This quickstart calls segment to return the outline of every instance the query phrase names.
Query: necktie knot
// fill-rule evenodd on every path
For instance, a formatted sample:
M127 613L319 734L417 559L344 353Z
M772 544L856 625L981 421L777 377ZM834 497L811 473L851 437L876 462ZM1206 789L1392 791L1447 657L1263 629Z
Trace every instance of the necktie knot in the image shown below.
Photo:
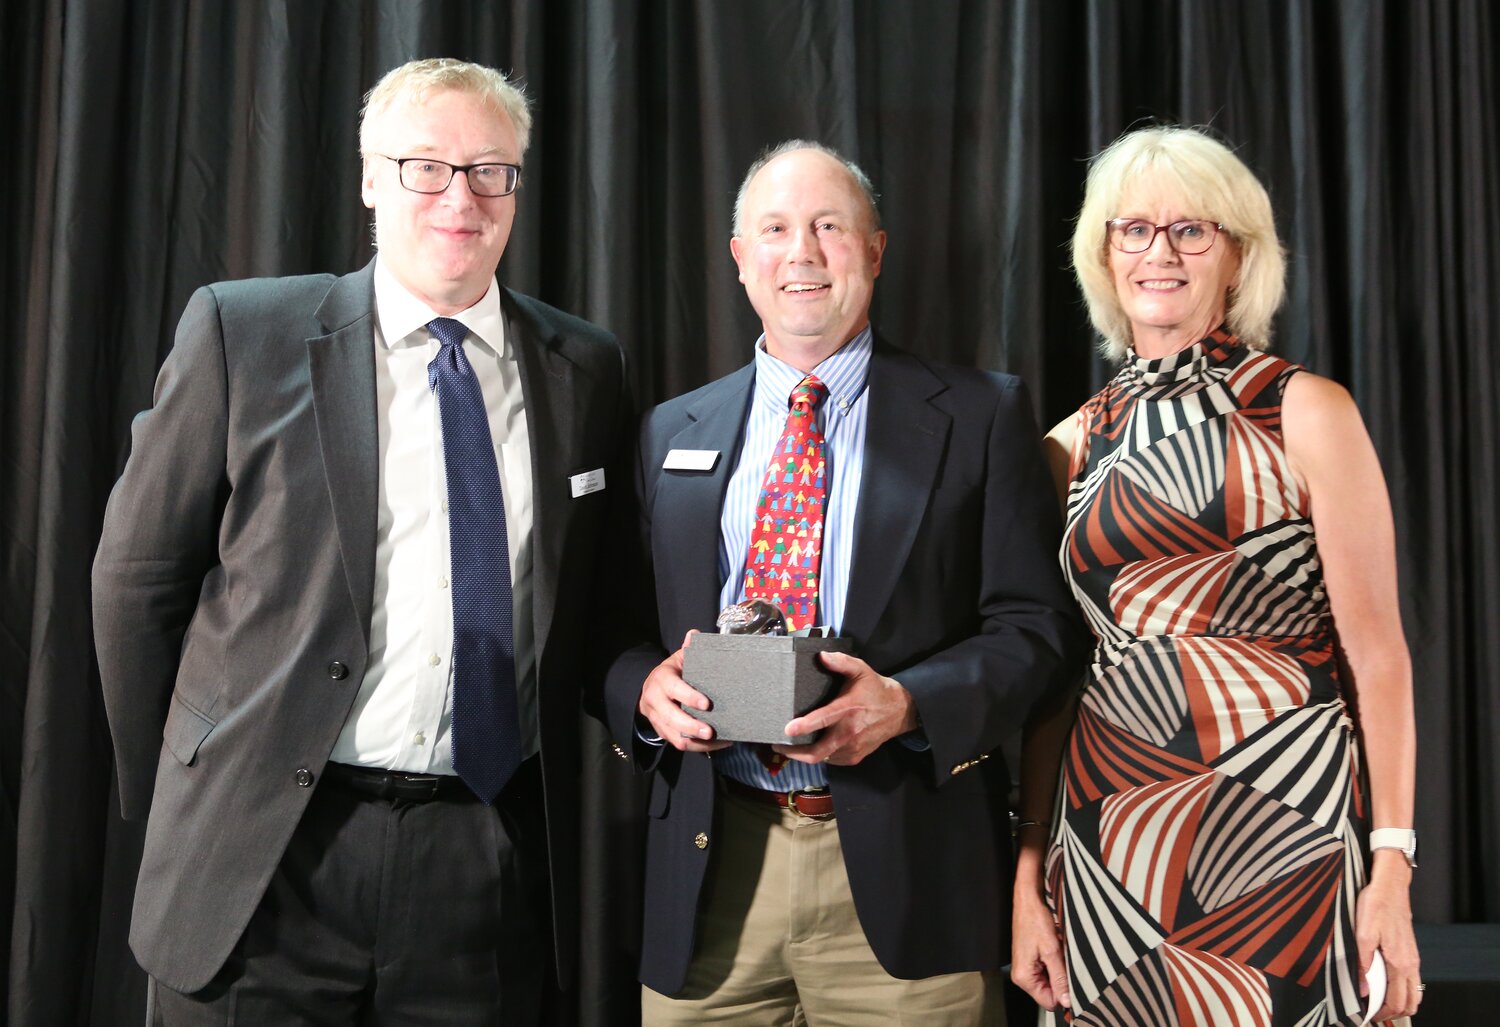
M461 322L451 318L440 317L432 320L426 326L433 336L444 347L459 347L468 333L467 327Z
M791 412L798 415L812 413L830 393L827 386L814 375L809 374L793 389L789 399Z
M428 365L429 389L435 392L439 376L445 372L462 376L470 375L470 367L461 344L469 332L464 324L454 319L440 317L432 320L426 326L432 335L440 344L440 351Z

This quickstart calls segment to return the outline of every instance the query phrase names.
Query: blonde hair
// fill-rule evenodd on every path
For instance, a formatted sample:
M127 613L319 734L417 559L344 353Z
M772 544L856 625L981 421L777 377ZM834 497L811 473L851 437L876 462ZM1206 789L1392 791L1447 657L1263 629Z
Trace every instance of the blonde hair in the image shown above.
M408 62L387 72L366 96L360 124L360 152L365 158L371 154L372 124L398 102L422 103L430 92L450 90L473 95L482 99L494 110L507 116L516 133L520 156L524 156L529 144L532 121L528 100L521 87L511 82L502 72L485 66L449 58L431 58Z
M1101 352L1120 361L1131 351L1131 325L1120 303L1110 268L1106 221L1119 215L1121 203L1133 192L1143 189L1168 196L1194 217L1219 222L1240 251L1238 280L1229 289L1226 318L1230 329L1251 349L1265 349L1270 341L1271 321L1285 294L1285 255L1276 232L1269 196L1255 174L1226 146L1199 128L1164 126L1134 130L1119 138L1092 160L1072 242L1073 266L1093 324L1102 337Z

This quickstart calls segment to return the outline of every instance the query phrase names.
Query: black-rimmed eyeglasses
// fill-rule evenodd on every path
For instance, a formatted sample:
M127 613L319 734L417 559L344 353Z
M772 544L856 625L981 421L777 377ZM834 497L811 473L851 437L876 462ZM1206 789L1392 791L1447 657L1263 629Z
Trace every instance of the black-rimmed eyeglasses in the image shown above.
M464 172L470 189L476 196L499 197L513 193L519 182L521 166L507 163L483 163L468 165L455 165L429 158L419 157L397 158L376 154L398 164L399 179L404 188L418 193L437 194L447 190L455 173Z
M1151 248L1158 233L1165 231L1170 247L1179 254L1194 255L1204 253L1213 246L1219 232L1225 230L1222 224L1204 220L1184 220L1165 225L1155 225L1144 219L1116 218L1105 222L1110 245L1124 253L1141 253Z

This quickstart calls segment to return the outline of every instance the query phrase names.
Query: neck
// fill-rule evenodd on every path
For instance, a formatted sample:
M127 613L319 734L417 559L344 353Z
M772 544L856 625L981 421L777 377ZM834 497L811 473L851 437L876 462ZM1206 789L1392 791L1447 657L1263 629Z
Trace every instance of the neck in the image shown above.
M820 364L858 336L869 322L865 321L847 335L810 338L795 337L789 340L776 337L769 330L765 330L766 349L769 354L805 373L810 373Z
M1199 342L1224 321L1223 312L1202 322L1166 328L1159 328L1154 326L1132 325L1132 348L1137 356L1144 359L1159 359L1181 351Z

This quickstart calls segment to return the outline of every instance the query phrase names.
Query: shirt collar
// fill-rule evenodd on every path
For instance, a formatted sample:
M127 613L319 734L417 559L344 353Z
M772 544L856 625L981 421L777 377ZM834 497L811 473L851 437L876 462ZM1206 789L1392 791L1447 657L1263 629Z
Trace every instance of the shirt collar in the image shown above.
M377 257L374 274L375 310L381 336L387 349L429 345L432 336L424 330L428 322L440 316L401 284ZM512 356L507 351L498 282L492 278L484 296L470 307L450 316L470 329L467 342L478 344L482 349L501 356Z
M829 397L820 407L820 412L847 413L866 387L873 344L872 326L867 325L856 336L818 364L811 372L829 388ZM791 392L806 376L805 372L769 354L763 333L755 344L756 386L755 404L763 404L784 415L788 407Z

